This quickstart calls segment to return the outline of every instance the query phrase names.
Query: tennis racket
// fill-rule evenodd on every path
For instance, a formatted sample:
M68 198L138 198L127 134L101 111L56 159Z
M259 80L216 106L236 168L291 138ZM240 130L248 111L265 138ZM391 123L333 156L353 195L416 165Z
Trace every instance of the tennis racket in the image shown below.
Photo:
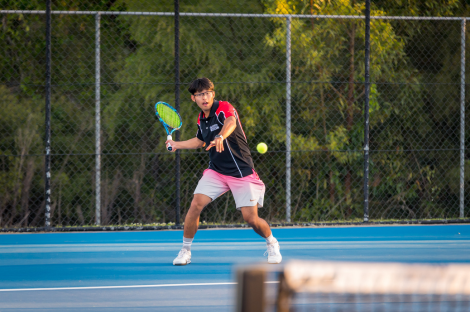
M176 130L180 129L182 125L181 117L174 107L164 102L159 102L155 104L155 112L160 121L163 125L166 131L167 135L167 140L172 140L172 133ZM168 144L167 149L168 151L172 151L172 148L170 144Z

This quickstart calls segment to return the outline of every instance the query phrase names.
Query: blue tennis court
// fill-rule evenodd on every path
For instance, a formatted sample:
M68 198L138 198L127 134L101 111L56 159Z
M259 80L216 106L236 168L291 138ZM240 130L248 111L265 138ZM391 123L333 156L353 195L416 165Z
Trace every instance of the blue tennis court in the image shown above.
M2 234L0 246L0 312L11 311L220 311L233 311L235 300L235 281L233 270L237 265L264 262L265 242L250 229L199 230L192 246L192 264L185 266L173 266L172 262L182 245L182 231L125 232L52 233L30 234ZM274 228L273 233L280 243L284 262L293 259L318 260L447 263L470 262L470 225L417 225L413 226L367 226L315 228Z

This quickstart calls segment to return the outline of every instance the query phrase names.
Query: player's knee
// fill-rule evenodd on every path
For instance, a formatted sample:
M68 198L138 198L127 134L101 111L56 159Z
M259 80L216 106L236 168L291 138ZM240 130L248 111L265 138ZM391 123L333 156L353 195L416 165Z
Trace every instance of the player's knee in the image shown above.
M255 225L258 218L256 215L246 215L246 216L244 215L243 217L245 222L249 224L250 226Z
M194 198L191 203L190 209L198 211L202 211L202 210L205 206L203 202L200 201L195 198Z

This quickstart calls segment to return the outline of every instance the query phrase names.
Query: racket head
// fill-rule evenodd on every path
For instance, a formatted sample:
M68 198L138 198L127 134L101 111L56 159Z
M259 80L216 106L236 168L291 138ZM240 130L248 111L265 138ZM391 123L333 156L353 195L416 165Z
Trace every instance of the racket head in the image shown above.
M168 134L172 133L176 130L180 129L182 125L182 120L177 110L167 103L163 102L157 102L155 105L155 113L156 115L164 126Z

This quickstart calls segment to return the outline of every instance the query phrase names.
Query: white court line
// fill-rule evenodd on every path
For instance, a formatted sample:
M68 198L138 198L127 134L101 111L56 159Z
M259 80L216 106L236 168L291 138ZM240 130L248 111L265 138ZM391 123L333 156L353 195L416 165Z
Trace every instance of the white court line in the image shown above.
M225 285L236 285L236 282L226 282L224 283L199 283L177 284L171 284L149 285L140 285L118 286L102 286L80 287L73 287L51 288L35 288L13 289L0 289L0 292L5 292L26 291L37 291L60 290L77 290L100 289L112 289L135 288L144 288L167 287L173 287L196 286L202 286ZM266 284L274 284L279 283L279 281L267 281Z

